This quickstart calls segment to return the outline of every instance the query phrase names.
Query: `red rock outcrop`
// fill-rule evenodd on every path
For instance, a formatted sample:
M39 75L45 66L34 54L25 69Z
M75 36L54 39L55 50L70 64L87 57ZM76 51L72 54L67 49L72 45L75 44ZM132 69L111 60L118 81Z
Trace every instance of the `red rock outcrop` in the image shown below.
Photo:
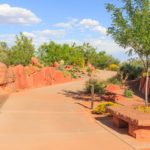
M33 88L40 87L48 85L56 84L60 83L64 83L72 80L71 77L65 77L63 73L63 72L57 70L56 67L41 67L39 62L37 58L32 58L31 63L32 61L32 64L24 67L23 65L12 66L12 67L7 68L6 64L0 63L0 91L5 89L6 90L12 92L12 91L16 91L28 88Z
M13 69L15 76L15 86L17 90L19 89L23 89L28 88L27 79L27 74L24 66L20 65L18 65L13 68Z
M32 57L31 60L31 64L35 66L42 67L44 66L39 62L38 58L34 57Z

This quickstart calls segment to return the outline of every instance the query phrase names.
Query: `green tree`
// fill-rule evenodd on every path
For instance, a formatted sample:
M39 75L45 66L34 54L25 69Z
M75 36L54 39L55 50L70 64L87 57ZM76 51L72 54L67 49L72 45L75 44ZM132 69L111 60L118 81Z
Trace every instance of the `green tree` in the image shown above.
M130 55L137 54L143 63L145 70L147 73L146 82L145 101L146 105L148 102L148 82L149 78L148 74L150 58L150 0L121 0L123 5L121 6L123 7L116 7L115 5L111 4L107 4L106 9L111 13L112 23L111 27L108 28L108 32L119 45L125 48L130 48L128 55L129 54Z
M10 58L9 56L10 61L9 64L12 65L19 65L17 64L28 65L30 63L32 55L33 57L34 55L34 50L35 50L33 45L32 43L32 39L30 39L27 37L22 33L21 33L17 36L16 37L15 45L11 48L10 54Z
M115 64L118 65L119 64L119 60L118 60L112 56L105 53L107 52L103 51L100 51L102 52L97 53L95 61L94 60L93 65L97 67L98 68L103 69L108 68L111 64Z
M59 44L54 43L56 42L50 41L52 42L42 44L39 48L38 51L38 56L45 65L48 66L55 62L56 60L57 62L61 60L62 57L61 52L61 45Z
M8 46L6 42L1 41L0 44L0 62L5 63L7 66L9 63L9 50Z
M88 43L84 43L82 47L84 52L84 57L85 65L87 65L89 63L93 64L95 62L96 54L97 56L96 49Z
M47 43L45 43L40 46L38 50L38 56L42 61L44 64L49 66L50 65L56 61L59 62L60 60L64 60L65 64L68 65L76 65L81 67L82 65L83 67L84 59L83 53L80 47L75 44L70 46L71 45L65 44L61 45L56 43L52 41L53 42Z

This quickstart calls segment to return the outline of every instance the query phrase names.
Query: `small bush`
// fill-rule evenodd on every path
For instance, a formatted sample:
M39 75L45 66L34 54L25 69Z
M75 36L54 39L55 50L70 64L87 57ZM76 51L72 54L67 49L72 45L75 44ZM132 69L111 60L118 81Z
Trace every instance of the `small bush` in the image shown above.
M71 75L69 71L65 70L63 71L64 77L70 77Z
M98 82L98 81L94 79L90 79L90 80L86 82L85 89L86 93L91 93L91 86L94 85L94 93L101 94L105 94L106 90L105 91L106 87L106 83L104 82Z
M119 76L118 75L116 76L111 78L107 80L108 85L109 84L112 84L121 85L122 83Z
M150 115L150 107L148 106L139 106L135 108L137 109L135 110L141 111L139 112L149 113Z
M119 72L124 76L122 77L128 76L127 80L132 80L136 79L140 77L143 70L144 69L140 66L136 66L129 63L124 63L123 65L122 63L122 67L121 65Z
M119 70L119 66L115 64L111 64L109 67L109 70L114 71L118 71Z
M77 79L75 78L80 78L82 73L83 72L79 69L82 69L76 66L75 66L71 69L67 71L70 73L71 77Z
M88 67L87 70L88 76L91 76L92 72L92 69Z
M104 114L109 113L107 111L107 107L110 106L114 106L118 104L111 102L101 102L100 104L95 107L92 111L93 114Z
M134 94L134 92L132 90L128 89L127 88L124 92L124 96L129 97L127 98L132 98Z

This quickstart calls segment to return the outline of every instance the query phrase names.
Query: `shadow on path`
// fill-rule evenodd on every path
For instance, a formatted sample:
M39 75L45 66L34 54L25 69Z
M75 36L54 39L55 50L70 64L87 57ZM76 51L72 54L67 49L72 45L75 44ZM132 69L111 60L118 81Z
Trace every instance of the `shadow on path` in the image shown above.
M121 134L129 135L128 134L128 127L122 128L118 128L113 125L112 121L112 117L108 116L102 116L98 117L95 117L96 121L97 121L104 125L117 132Z
M9 97L9 94L3 94L5 95L0 95L0 110L6 102Z

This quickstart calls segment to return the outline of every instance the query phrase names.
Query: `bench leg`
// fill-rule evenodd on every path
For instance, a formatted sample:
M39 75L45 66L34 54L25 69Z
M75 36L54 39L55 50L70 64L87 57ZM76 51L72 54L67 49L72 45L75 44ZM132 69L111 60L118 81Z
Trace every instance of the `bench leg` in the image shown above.
M150 127L140 127L129 124L128 134L129 132L129 134L137 139L150 139Z
M119 128L121 128L128 127L128 123L115 116L113 116L113 122L114 126L115 126Z

